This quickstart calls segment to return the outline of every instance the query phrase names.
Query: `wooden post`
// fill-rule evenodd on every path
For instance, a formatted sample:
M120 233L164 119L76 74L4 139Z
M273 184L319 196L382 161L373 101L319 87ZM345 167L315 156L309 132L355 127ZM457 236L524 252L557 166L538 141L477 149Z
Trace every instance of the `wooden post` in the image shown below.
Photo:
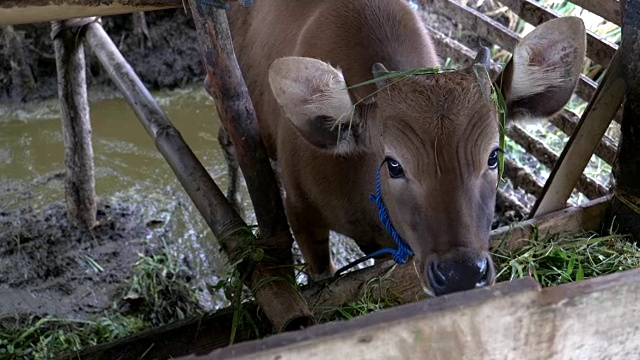
M211 6L197 4L196 0L189 0L197 30L207 74L206 88L215 100L217 110L234 146L238 162L243 173L255 211L261 234L264 239L277 237L282 240L281 247L289 247L293 244L275 176L272 170L267 152L262 140L255 113L246 85L235 56L225 11Z
M65 194L68 218L70 222L91 229L96 221L96 200L92 143L91 142L91 127L89 115L89 107L87 95L84 47L80 38L84 35L79 29L92 19L82 19L52 23L52 36L56 56L57 74L63 136L65 149L65 166L66 170L65 187Z
M622 16L622 42L621 46L622 56L622 72L627 83L626 98L621 125L621 134L616 160L613 167L614 183L614 194L611 214L622 228L621 230L632 234L636 240L640 240L640 46L640 0L621 0L620 5Z
M240 260L252 262L257 253L246 254L247 248L259 245L245 223L232 207L173 125L111 40L100 24L94 22L87 26L86 42L92 50L134 111L146 130L153 138L157 147L206 221L225 252L233 262ZM242 274L260 306L277 331L290 330L313 324L314 320L309 310L296 290L293 276L290 282L272 280L282 277L281 267L268 267L265 259L254 265L241 268ZM293 275L293 267L288 268Z
M0 27L0 32L2 35L2 41L4 48L3 55L7 58L11 68L10 74L11 80L11 86L9 92L9 97L15 101L20 101L37 85L29 63L24 47L23 38L17 33L12 25L4 25Z
M245 179L255 212L260 233L257 245L265 248L265 259L258 264L263 272L271 272L275 278L294 279L292 254L291 249L293 242L276 179L258 126L254 109L234 52L231 36L225 11L210 5L205 5L195 0L188 0L197 32L207 76L205 86L216 102L216 109L233 145L237 159ZM286 309L282 301L287 300L293 307L288 309L308 313L307 307L302 303L293 289L282 288L281 299L262 299L272 301L274 306ZM293 324L279 329L284 330L300 325ZM259 290L255 295L259 298L263 296Z

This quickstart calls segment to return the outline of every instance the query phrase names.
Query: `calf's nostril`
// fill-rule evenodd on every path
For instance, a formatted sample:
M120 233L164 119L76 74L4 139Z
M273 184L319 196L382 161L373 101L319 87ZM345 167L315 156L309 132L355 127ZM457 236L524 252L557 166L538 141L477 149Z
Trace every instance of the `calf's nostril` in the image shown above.
M435 263L436 262L430 262L428 268L428 276L433 286L438 288L442 288L446 286L446 280L444 276L438 269Z

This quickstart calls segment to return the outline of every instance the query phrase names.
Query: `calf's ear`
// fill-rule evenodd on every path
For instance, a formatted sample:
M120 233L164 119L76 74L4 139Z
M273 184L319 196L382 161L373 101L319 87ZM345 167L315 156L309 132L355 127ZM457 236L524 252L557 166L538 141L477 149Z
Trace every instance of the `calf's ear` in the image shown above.
M278 103L285 115L303 137L314 146L339 153L347 153L356 149L358 145L359 132L363 131L354 114L354 107L348 92L342 72L327 63L313 58L297 57L286 57L275 60L269 68L269 81L271 89Z
M548 118L563 108L570 99L579 78L583 64L586 48L586 33L583 21L577 17L562 17L545 22L524 37L516 47L510 60L496 81L496 85L501 89L507 106L507 116L509 120L518 120L528 118Z

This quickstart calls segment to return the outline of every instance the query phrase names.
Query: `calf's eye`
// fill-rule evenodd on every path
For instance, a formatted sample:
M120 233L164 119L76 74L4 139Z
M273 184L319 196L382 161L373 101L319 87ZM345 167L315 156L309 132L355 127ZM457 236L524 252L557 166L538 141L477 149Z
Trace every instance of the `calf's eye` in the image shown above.
M386 161L390 177L393 178L399 178L404 177L404 171L402 167L399 162L394 159L390 158L387 158Z
M499 148L495 148L490 154L488 160L488 165L489 169L497 169L499 160L499 154L502 150Z

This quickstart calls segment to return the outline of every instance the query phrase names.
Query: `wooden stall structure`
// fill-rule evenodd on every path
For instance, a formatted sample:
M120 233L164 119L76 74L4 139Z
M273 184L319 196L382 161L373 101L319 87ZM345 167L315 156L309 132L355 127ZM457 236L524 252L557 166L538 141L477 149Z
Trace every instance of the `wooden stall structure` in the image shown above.
M542 290L528 279L412 304L336 325L322 325L252 343L235 345L209 354L206 358L315 358L331 353L332 358L401 358L450 357L452 348L471 358L561 358L577 354L592 358L615 357L640 353L637 300L639 274L638 270ZM538 199L530 210L502 190L497 200L530 214L529 220L492 231L492 246L516 248L532 233L572 232L601 229L604 220L615 215L623 228L640 238L640 116L640 54L632 45L640 40L640 0L576 0L572 2L624 27L620 47L593 33L588 34L587 61L607 70L600 82L582 75L575 94L590 104L581 117L565 109L550 122L571 137L559 156L520 126L514 126L507 135L553 172L544 185L514 161L505 160L505 174L516 187L524 188ZM248 243L265 246L275 251L276 256L289 262L291 240L273 175L257 132L254 114L231 47L224 11L189 0L203 53L218 53L216 59L205 59L208 92L214 96L221 118L231 137L248 134L244 142L234 141L235 149L248 156L238 159L243 172L254 175L246 178L263 238L235 231L246 226L228 202L104 32L97 19L87 21L82 35L127 99L213 231L230 257ZM363 287L374 278L381 279L375 297L393 292L409 303L425 299L413 267L383 264L350 273L321 287L303 289L298 303L289 285L268 287L254 294L259 305L278 332L312 324L328 306L338 306L361 296ZM86 359L156 357L175 357L206 353L228 345L229 309L216 314L167 326L69 355ZM77 16L102 15L184 6L181 0L108 0L95 7L79 6L80 0L33 1L0 3L0 23L7 24L40 21L58 21ZM456 0L421 0L420 5L443 14L501 48L512 50L521 36L488 15ZM501 0L506 9L533 26L559 15L530 0ZM441 55L466 66L476 55L473 48L431 28ZM583 172L593 154L614 167L615 181L612 192ZM274 274L264 264L252 265L245 273L249 287ZM591 200L579 206L567 207L567 200L575 189ZM604 134L613 120L622 129L621 145ZM242 332L236 340L250 340L256 334ZM249 111L242 113L228 104L240 104ZM593 315L595 308L601 309L607 304L602 314ZM224 94L234 94L239 98L227 99ZM527 346L527 352L512 352ZM576 335L574 329L589 330ZM394 336L392 342L381 335Z
M636 301L640 288L640 269L544 289L529 278L498 284L490 289L480 289L401 306L371 314L349 321L324 324L299 331L275 335L264 340L248 342L220 349L206 355L183 357L179 359L291 360L298 359L316 360L325 359L345 360L354 359L509 359L538 360L589 359L636 359L640 353L640 337L635 329L640 318L640 304Z

